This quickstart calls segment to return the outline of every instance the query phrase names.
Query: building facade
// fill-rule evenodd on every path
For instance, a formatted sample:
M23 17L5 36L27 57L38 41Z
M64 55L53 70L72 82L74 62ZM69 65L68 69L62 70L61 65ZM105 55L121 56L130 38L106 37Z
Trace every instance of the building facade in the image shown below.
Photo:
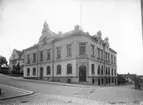
M84 82L90 84L104 85L109 84L116 84L117 82L117 74L116 55L116 51L115 51L109 47L108 38L102 39L101 35L102 35L100 30L96 35L92 36L88 33L81 30L78 25L71 31L66 33L59 32L58 34L55 33L50 30L47 23L45 22L43 26L42 34L39 40L38 44L36 44L24 50L24 78L34 78L45 79L51 81L55 81L71 83L82 83Z
M19 63L20 67L20 71L22 74L24 67L24 51L21 51L14 49L9 59L10 72L11 71L15 70L14 69L14 66L17 66Z

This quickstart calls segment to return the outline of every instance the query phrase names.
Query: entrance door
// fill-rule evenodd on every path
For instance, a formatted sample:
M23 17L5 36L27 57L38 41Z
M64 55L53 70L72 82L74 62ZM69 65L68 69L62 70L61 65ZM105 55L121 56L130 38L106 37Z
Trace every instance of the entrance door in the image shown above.
M79 69L79 81L81 82L85 82L86 80L86 67L84 66L80 66Z
M40 79L44 78L43 77L43 67L40 67Z

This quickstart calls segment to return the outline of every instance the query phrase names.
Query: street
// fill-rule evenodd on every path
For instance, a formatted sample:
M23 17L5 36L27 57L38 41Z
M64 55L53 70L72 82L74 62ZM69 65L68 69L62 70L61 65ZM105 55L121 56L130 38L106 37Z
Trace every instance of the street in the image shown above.
M95 101L103 101L114 104L118 103L122 103L130 105L134 105L139 104L142 100L143 102L143 91L135 90L132 85L128 86L122 86L116 87L118 86L108 87L103 87L95 86L87 87L85 88L83 84L83 88L79 87L75 87L56 85L48 84L44 83L34 82L24 81L7 78L6 76L0 75L0 84L3 84L20 88L32 91L36 92L35 93L34 95L22 97L14 99L10 99L7 101L3 101L3 103L5 102L9 103L13 102L17 103L22 102L20 103L33 102L37 102L35 103L44 102L49 102L68 103L68 101L64 102L59 101L61 100L50 99L51 95L57 95L70 97L74 97L83 99L87 99ZM45 100L45 101L42 100L46 99Z

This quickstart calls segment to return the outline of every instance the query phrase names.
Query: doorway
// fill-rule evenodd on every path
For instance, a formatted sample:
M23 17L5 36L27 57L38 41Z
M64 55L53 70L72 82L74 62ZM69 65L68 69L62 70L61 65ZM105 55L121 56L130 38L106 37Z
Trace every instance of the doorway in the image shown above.
M79 81L81 82L85 82L86 80L86 67L84 66L80 66L79 69Z

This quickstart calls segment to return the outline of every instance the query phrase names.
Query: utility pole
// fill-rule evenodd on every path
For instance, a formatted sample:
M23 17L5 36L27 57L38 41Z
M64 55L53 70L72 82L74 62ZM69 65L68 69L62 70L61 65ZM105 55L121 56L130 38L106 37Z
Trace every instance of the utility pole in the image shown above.
M80 2L80 24L82 30L82 0Z

